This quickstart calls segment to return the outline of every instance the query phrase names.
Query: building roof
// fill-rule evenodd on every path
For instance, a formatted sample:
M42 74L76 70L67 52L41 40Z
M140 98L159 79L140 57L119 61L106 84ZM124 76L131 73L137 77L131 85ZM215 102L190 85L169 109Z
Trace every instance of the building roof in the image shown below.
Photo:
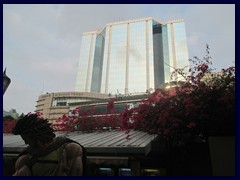
M126 135L124 131L112 130L113 131L99 132L86 133L80 132L75 132L63 133L65 132L60 133L56 133L57 136L65 136L82 144L86 149L89 155L118 155L116 156L123 155L146 155L150 152L151 148L151 141L158 137L155 135L151 135L147 133L139 131L130 131L130 139L128 140L126 139ZM26 146L20 136L21 135L3 134L3 153L11 153L15 154L21 152Z
M179 19L171 20L164 22L161 21L155 18L149 17L145 17L147 18L143 18L128 20L120 21L108 23L104 28L100 28L97 30L88 32L84 32L83 35L98 34L100 34L104 29L105 28L108 26L123 24L132 23L142 21L152 20L156 21L161 24L164 25L174 23L181 22L185 21L183 19Z

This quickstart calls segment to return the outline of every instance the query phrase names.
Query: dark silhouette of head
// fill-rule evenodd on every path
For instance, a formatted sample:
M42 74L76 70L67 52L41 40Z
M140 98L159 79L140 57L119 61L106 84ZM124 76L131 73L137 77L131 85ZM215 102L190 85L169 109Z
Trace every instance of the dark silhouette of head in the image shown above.
M52 141L55 136L56 136L53 129L49 126L52 124L48 122L47 119L42 118L39 113L27 113L29 114L23 116L19 118L15 126L12 131L14 135L21 135L21 136L25 142L25 143L35 147L39 146L39 142L42 145L46 144Z

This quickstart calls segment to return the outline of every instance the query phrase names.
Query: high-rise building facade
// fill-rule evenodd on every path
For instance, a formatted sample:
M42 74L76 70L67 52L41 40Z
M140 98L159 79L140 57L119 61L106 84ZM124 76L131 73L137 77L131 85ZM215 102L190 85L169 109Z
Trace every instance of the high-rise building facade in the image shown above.
M83 33L81 46L80 57L76 81L76 91L87 92L95 92L115 94L118 93L124 94L140 92L146 92L146 90L157 88L164 83L171 81L170 77L172 72L176 68L181 68L189 65L188 52L186 38L185 25L183 20L176 20L165 22L161 22L152 18L145 18L141 19L117 22L108 24L102 29L95 31ZM174 80L179 80L177 76Z

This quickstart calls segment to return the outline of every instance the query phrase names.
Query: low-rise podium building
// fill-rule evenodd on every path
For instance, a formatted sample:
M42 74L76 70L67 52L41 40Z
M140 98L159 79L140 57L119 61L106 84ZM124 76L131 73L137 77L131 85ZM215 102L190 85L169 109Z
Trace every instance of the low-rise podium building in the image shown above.
M47 93L39 96L37 101L36 110L34 111L43 113L43 117L48 119L51 123L55 123L56 120L64 114L68 114L69 110L69 103L78 102L85 102L108 98L108 95L99 93L79 92L58 92L54 93Z

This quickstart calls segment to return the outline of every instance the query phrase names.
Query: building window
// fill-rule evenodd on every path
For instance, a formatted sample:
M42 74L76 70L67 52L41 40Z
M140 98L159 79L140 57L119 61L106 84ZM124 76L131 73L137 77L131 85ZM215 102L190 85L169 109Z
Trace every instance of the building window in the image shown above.
M57 102L57 105L55 106L67 106L67 103L65 102Z

